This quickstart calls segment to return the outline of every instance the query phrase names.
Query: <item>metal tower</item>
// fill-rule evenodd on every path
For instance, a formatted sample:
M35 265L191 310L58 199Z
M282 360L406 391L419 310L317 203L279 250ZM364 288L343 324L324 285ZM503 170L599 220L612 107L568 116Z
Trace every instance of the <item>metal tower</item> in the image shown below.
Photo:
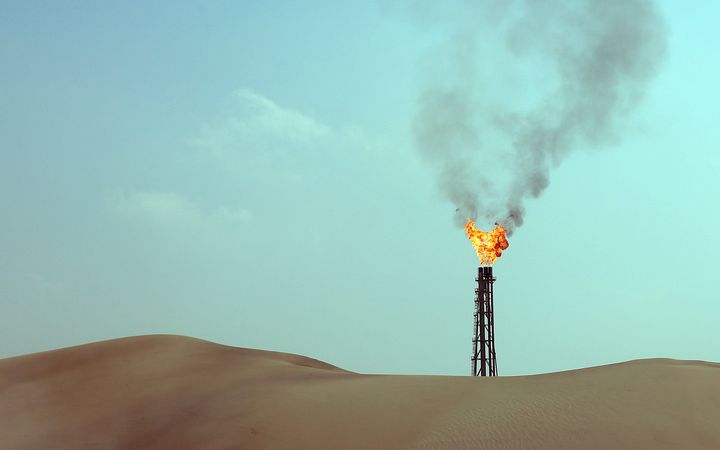
M478 268L478 275L476 279L478 285L475 291L474 335L473 340L472 371L472 376L497 376L497 371L496 356L494 338L493 293L493 283L495 279L492 272L492 267L488 266L482 266Z

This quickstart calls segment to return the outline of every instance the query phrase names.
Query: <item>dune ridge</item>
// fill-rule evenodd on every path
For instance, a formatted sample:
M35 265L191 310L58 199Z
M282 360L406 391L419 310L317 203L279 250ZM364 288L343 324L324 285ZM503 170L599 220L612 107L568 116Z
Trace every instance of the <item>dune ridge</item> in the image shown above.
M534 376L485 378L438 376L400 376L356 374L314 359L289 354L231 347L182 336L154 335L118 339L0 360L0 449L58 449L421 449L576 448L720 448L720 363L650 359Z

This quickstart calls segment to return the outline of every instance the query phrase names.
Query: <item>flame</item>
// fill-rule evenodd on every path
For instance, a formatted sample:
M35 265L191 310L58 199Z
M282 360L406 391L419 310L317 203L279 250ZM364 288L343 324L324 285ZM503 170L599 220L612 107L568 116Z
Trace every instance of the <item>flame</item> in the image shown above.
M471 242L480 260L480 264L485 266L493 264L497 258L501 257L503 250L508 248L509 244L506 238L506 229L498 224L492 231L484 232L476 228L473 220L469 219L465 226L466 234Z

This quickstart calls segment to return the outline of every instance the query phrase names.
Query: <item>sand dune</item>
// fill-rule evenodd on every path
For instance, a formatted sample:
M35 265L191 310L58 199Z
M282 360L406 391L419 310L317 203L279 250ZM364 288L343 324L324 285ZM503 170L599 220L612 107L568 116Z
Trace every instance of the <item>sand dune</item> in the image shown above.
M174 336L146 336L115 340L0 360L0 449L175 449L471 449L536 448L557 449L720 448L720 364L662 359L646 360L536 376L494 378L362 375L349 372L319 361L294 355L229 347L189 338Z

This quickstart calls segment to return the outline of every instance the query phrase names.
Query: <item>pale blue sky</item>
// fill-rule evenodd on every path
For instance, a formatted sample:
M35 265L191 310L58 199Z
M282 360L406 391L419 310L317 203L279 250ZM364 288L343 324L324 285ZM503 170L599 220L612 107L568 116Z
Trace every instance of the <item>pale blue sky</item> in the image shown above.
M430 73L445 30L432 24L419 5L321 2L153 2L52 2L0 1L0 358L134 334L178 333L238 346L301 353L362 373L468 374L476 256L452 217L453 207L437 191L434 170L416 155L411 128L419 89ZM718 111L720 68L717 2L663 1L659 6L670 30L666 60L644 103L629 120L620 144L590 151L577 150L554 171L546 194L528 203L527 220L496 267L496 344L501 375L538 373L647 357L720 360L718 271L720 174ZM502 56L488 54L490 72L505 75Z

